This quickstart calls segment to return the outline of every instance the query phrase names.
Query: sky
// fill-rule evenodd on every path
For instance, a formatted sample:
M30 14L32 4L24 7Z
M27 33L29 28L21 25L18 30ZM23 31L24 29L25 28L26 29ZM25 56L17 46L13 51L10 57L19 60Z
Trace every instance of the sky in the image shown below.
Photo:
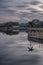
M27 22L32 20L35 19L43 20L43 0L0 0L0 22L5 22L12 21L16 22L15 21L23 22Z

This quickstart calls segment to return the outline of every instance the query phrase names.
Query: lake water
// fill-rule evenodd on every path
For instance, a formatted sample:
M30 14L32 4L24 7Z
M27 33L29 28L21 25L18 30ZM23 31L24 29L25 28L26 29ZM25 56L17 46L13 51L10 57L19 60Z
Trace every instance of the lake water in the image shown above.
M29 53L28 48L28 47L30 43L27 38L28 34L24 32L20 32L18 35L14 35L10 36L5 34L0 33L0 65L43 65L43 44L41 45L40 43L40 49L39 47L39 43L33 42L31 42L33 46L34 50L32 52L30 51Z

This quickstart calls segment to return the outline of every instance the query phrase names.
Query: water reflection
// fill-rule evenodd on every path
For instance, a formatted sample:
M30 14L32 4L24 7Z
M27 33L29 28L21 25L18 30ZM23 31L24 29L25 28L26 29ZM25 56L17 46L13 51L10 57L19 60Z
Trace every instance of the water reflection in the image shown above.
M38 45L40 45L35 43L37 42L32 42L35 50L31 53L32 52L28 52L27 46L28 47L30 43L27 38L27 36L28 34L24 32L23 33L19 32L21 33L17 35L14 35L10 36L5 34L3 35L4 34L0 33L0 65L36 65L34 64L39 65L41 65L39 64L43 65L43 52L42 48L38 48Z

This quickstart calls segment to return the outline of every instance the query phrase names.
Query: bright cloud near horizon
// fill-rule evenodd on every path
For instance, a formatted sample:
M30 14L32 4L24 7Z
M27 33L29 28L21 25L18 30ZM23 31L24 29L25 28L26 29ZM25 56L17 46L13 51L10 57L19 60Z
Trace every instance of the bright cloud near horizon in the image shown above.
M43 20L43 0L0 0L0 22L14 21L25 22L27 22L31 20L36 19Z

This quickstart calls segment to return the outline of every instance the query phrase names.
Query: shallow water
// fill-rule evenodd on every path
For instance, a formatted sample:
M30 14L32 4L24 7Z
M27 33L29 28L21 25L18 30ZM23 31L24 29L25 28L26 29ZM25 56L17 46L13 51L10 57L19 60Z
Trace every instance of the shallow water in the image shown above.
M40 49L39 47L39 43L33 42L31 42L33 46L34 50L35 51L29 52L28 53L28 48L26 47L28 47L30 43L27 38L28 34L24 32L20 33L18 35L14 35L10 36L5 34L0 33L0 65L43 65L43 45L40 44Z

